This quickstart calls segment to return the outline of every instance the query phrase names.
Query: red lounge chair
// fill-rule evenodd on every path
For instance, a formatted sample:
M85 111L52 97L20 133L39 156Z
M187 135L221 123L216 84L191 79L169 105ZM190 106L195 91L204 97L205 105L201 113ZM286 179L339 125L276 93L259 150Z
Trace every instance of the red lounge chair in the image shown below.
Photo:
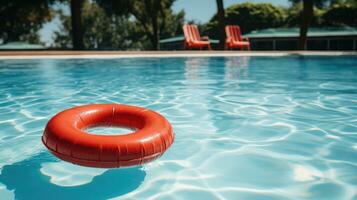
M196 25L187 24L183 26L183 29L185 37L185 41L184 43L185 49L198 49L207 48L211 51L211 47L210 42L208 37L201 37L199 33L198 28Z
M226 46L225 44L226 49L241 49L241 50L245 49L250 50L250 43L248 38L243 38L241 35L240 27L235 25L229 25L225 27L226 35Z

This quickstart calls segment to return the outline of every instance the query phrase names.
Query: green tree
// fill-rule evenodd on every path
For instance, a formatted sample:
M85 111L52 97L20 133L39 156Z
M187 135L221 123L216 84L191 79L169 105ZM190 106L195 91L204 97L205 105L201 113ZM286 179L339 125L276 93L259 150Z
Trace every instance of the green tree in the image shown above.
M317 7L320 8L326 7L327 6L327 2L330 1L335 1L333 0L308 0L311 2ZM293 5L301 3L301 0L289 0Z
M343 3L356 7L357 7L357 0L342 0Z
M287 26L294 26L300 24L300 30L299 49L304 50L306 49L307 34L309 26L316 26L314 27L323 26L357 26L357 17L356 0L317 0L313 1L311 0L305 1L301 4L300 0L291 0L293 3L293 7L288 10L289 14L287 21Z
M288 14L285 22L287 27L297 27L301 25L302 14L301 9L302 11L302 5L301 3L299 4L295 4L291 7L286 10L286 11ZM314 14L311 20L310 25L316 27L323 26L323 21L322 17L325 12L325 9L314 7Z
M159 44L160 36L164 36L171 35L181 29L183 22L184 13L182 11L178 14L174 14L171 8L175 0L110 0L96 0L106 11L108 13L115 15L122 15L123 13L127 13L134 17L137 24L138 25L137 30L138 32L142 32L146 37L150 41L151 45L150 49L157 50L159 49ZM168 29L173 28L175 29Z
M39 37L38 32L42 27L44 23L50 21L53 16L50 9L51 5L56 1L54 0L1 0L0 9L0 38L4 43L14 41L25 41L37 43L40 41Z
M321 8L325 7L328 1L329 0L302 0L302 10L300 28L299 48L301 50L306 50L308 28L314 16L314 5L320 8ZM289 0L294 4L301 2L301 0Z
M82 24L83 22L83 48L88 49L114 50L139 49L146 45L142 43L141 36L135 33L135 28L134 23L129 20L128 16L109 16L105 13L103 8L92 2L86 1L83 5ZM62 26L60 30L55 32L54 47L65 48L71 48L73 44L71 35L72 31L71 16L67 16L60 12L60 18L62 22Z
M272 5L268 3L259 3L255 4L251 3L244 3L242 4L236 4L229 7L225 11L225 20L227 24L238 25L240 26L243 33L247 33L253 30L269 28L280 27L284 25L286 15L284 9ZM209 33L210 37L217 38L219 35L217 31L218 29L218 16L214 15L210 21L206 26L206 31Z
M322 16L323 22L324 20L324 25L329 26L348 26L357 27L357 6L354 6L351 2L351 4L346 3L342 3L340 4L335 4L330 7Z

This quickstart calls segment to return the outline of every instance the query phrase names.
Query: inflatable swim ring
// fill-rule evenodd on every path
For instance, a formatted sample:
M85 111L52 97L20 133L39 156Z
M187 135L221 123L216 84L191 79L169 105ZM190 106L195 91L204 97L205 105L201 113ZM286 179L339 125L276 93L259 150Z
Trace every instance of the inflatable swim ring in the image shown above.
M170 147L174 140L173 130L169 122L161 115L153 111L143 108L133 106L118 104L95 104L76 107L63 111L54 116L48 123L43 134L42 139L45 146L56 156L61 159L75 164L92 167L106 168L125 167L144 164L159 157ZM124 135L102 135L88 134L84 129L96 126L115 126L131 128L137 131Z

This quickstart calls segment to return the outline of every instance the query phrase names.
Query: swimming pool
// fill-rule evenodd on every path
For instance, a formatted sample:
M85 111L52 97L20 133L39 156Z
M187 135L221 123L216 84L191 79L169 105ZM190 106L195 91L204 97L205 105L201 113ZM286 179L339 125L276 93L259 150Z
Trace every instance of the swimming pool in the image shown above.
M0 60L0 199L205 199L253 199L357 199L357 57L284 56L280 57L152 58L90 59L56 59ZM142 167L106 170L81 167L58 160L48 152L41 142L42 131L49 118L58 112L73 106L94 103L120 103L138 105L158 111L170 121L174 128L176 139L173 145L161 158ZM116 128L108 131L115 132Z

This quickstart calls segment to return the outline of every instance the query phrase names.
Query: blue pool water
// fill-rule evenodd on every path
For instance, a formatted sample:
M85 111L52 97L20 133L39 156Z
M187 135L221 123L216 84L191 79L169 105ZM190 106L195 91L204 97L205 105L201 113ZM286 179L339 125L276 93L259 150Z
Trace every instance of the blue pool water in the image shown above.
M304 199L357 199L357 57L299 57L233 57L201 58L134 58L112 59L66 59L0 60L0 199L143 199L148 200L175 199L247 199L251 200ZM146 107L160 112L172 123L176 136L175 143L161 158L144 166L110 170L81 167L64 162L51 155L42 144L40 139L45 125L52 115L73 106L93 103L123 103ZM114 133L116 129L105 130Z

